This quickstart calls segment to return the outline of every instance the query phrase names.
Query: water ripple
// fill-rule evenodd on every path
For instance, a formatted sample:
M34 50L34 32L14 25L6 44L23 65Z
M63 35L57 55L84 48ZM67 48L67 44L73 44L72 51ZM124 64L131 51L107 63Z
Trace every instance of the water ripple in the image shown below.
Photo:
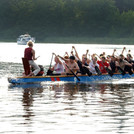
M0 79L1 83L0 88L0 127L1 125L0 134L22 134L26 133L30 134L47 133L47 134L55 132L56 133L86 133L111 134L115 133L119 134L124 133L133 133L134 129L133 125L134 123L134 88L133 79L124 81L126 80L121 81L105 82L88 84L84 84L64 83L44 83L40 84L18 85L14 86L7 83L7 74L5 74L6 69L0 69ZM6 63L2 63L3 66L7 66ZM10 70L13 72L15 70Z

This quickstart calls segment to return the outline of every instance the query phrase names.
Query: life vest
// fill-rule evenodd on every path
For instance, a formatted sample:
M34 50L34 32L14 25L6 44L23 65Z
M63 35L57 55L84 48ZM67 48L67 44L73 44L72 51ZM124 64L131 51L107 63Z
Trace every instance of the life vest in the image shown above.
M32 60L32 55L33 57L32 52L32 48L28 47L30 48L26 48L24 54L24 58L26 58L28 60Z

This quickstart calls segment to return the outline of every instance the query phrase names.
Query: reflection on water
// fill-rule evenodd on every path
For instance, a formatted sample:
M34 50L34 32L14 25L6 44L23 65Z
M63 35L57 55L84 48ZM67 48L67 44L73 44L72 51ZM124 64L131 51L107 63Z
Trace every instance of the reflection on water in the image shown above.
M134 84L102 84L104 83L98 84L84 84L62 83L55 83L57 84L49 83L43 83L41 84L22 85L12 86L12 85L8 87L8 91L9 97L11 94L13 99L11 106L13 107L17 107L18 111L14 110L12 114L10 110L6 112L6 116L0 114L0 123L2 120L7 127L11 123L13 127L5 133L11 133L15 132L22 133L26 132L29 133L40 133L44 132L48 133L55 132L61 132L65 133L66 132L89 133L89 131L96 133L129 133L133 132L134 114L134 99L133 92ZM0 129L1 134L6 130L1 131ZM20 104L16 106L16 102ZM5 101L11 101L10 99ZM10 104L7 106L10 107Z

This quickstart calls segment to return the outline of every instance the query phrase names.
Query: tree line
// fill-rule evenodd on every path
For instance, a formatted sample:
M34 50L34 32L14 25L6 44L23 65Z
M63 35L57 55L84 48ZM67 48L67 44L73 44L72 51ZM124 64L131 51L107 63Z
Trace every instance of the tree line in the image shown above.
M85 37L89 38L100 37L129 38L134 36L134 0L0 0L0 40L15 40L19 35L27 32L33 36L35 36L39 42L46 41L44 40L48 37Z

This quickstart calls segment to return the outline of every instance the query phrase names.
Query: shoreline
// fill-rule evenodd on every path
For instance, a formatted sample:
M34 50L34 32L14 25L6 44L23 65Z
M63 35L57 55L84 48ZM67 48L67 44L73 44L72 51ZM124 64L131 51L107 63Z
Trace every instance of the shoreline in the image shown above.
M61 43L70 44L99 44L97 45L101 44L106 45L112 44L111 45L113 44L122 45L133 45L134 43L134 38L113 38L107 37L101 38L97 37L99 38L95 37L97 38L80 37L48 37L44 39L45 40L39 41L37 39L36 43L56 43L63 44ZM16 42L16 40L4 39L6 40L0 40L0 42Z

